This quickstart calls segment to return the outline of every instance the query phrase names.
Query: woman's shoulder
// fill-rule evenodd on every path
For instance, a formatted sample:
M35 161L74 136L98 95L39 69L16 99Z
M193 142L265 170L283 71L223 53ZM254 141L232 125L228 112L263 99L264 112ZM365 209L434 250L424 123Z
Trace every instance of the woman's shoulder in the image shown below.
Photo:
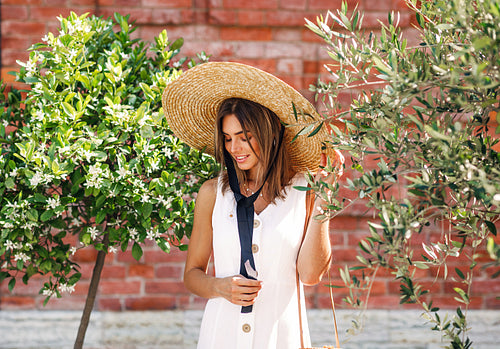
M198 192L198 197L200 196L213 197L214 201L216 196L218 183L218 177L215 177L204 182L201 186Z

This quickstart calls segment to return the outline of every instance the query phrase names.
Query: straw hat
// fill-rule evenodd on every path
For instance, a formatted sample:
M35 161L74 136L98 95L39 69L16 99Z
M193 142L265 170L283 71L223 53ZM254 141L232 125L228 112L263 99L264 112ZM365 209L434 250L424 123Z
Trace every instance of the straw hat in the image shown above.
M201 150L205 148L205 153L214 154L216 116L221 103L228 98L242 98L256 102L273 111L284 123L295 126L285 128L284 144L288 147L292 165L296 171L310 171L315 172L318 168L323 142L329 137L325 127L311 137L304 135L291 142L295 135L309 122L321 119L315 109L307 99L286 83L274 76L257 68L238 63L228 62L211 62L196 66L186 71L178 78L166 86L162 98L164 114L170 127L176 136L192 147ZM325 151L333 160L335 157L334 150L330 148ZM299 116L296 121L293 110L294 104ZM310 116L300 116L301 112Z

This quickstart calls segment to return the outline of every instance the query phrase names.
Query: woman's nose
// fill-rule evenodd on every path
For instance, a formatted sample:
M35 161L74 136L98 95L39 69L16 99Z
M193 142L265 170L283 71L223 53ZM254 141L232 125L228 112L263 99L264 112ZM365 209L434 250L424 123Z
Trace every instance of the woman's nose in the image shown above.
M240 142L237 140L233 140L231 143L231 152L233 153L237 151L241 148Z

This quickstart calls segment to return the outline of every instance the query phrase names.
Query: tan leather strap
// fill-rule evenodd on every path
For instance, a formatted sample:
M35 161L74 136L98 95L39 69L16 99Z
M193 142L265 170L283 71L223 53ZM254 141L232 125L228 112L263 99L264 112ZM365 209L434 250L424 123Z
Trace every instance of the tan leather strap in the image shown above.
M298 306L299 321L300 335L300 342L301 348L304 348L303 329L302 324L302 315L300 297L301 297L300 288L300 284L299 280L298 271L297 272L297 286Z
M340 346L338 332L336 317L334 301L333 296L333 288L331 287L332 283L331 282L330 271L328 271L329 283L330 298L331 302L333 315L334 327L335 336L336 344L336 348L340 348Z

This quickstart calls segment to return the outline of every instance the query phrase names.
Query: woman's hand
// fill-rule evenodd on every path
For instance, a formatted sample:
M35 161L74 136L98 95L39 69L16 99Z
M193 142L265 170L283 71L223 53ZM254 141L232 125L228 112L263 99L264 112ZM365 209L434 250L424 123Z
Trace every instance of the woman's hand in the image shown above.
M327 166L327 159L326 154L322 153L320 160L320 168L316 174L315 179L317 183L320 179L321 180L329 184L334 184L335 180L341 177L343 173L343 164L345 160L343 156L339 150L335 150L335 157L332 159L330 159L332 165L330 170L334 170L332 172L328 172L323 168Z
M215 284L215 288L218 294L230 302L236 305L246 306L254 304L256 298L262 286L262 282L257 280L249 279L239 275L217 279Z

